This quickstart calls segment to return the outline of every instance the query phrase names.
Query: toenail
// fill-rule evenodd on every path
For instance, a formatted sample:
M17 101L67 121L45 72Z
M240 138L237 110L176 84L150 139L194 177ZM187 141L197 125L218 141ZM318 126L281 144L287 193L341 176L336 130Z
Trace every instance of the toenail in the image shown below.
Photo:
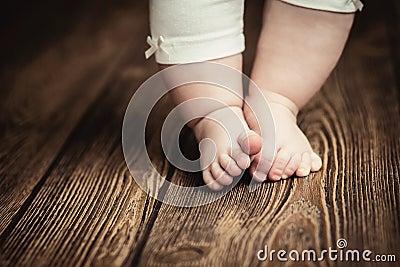
M248 137L253 136L259 136L257 133L251 130L247 132L247 135Z
M274 175L273 178L275 180L280 180L281 178L282 177L278 175Z
M253 176L260 180L266 180L266 174L263 173L258 171L255 171L253 174Z
M298 171L301 175L302 176L306 176L308 173L306 169L298 169Z
M285 174L283 174L282 177L282 179L287 179L289 177Z

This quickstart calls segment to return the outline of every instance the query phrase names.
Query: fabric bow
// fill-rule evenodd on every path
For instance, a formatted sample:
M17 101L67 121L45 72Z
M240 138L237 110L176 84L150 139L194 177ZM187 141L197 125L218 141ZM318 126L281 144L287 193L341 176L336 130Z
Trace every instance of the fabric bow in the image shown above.
M150 46L150 48L145 51L145 55L146 59L150 58L158 49L162 49L161 44L165 41L163 36L160 36L158 39L154 40L149 36L147 38L147 42Z

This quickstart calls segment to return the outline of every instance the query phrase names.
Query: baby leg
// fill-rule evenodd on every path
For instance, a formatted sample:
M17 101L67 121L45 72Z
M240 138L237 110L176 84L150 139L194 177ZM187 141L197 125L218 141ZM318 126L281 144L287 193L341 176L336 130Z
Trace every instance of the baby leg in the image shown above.
M243 22L243 0L227 0L223 1L205 0L194 1L180 0L151 0L150 5L150 20L152 36L150 41L152 48L147 55L155 52L156 60L163 68L173 64L182 64L206 61L211 61L224 64L241 72L242 65L242 57L241 53L244 49ZM210 142L205 142L205 147L200 147L202 154L201 159L203 178L208 187L213 190L220 190L225 185L231 184L234 176L240 175L242 171L250 166L250 155L257 154L261 148L261 138L249 128L245 121L242 109L243 105L242 89L235 94L217 86L209 84L194 83L176 87L170 94L173 101L177 105L196 98L206 98L216 100L224 104L224 106L217 107L194 104L191 108L196 109L203 114L204 118L191 121L188 125L192 128L199 143L202 139L211 139L216 147L212 146ZM226 132L226 129L243 129L243 131L236 131ZM231 114L235 114L238 120L232 120ZM166 77L167 80L173 81L174 77ZM240 78L236 83L241 84ZM215 158L212 153L216 150Z
M354 14L322 11L299 7L276 0L270 0L265 4L263 25L259 40L256 57L251 78L261 89L269 102L275 120L276 132L276 155L268 175L271 180L277 180L291 176L295 173L299 176L306 176L312 171L318 171L322 164L320 157L314 153L307 138L296 124L296 117L298 112L320 88L338 61L348 36L353 20ZM263 159L258 156L253 162L250 170L258 181L266 180L268 170L262 168L260 162L272 159ZM245 115L250 128L257 131L255 120L249 109L245 107Z

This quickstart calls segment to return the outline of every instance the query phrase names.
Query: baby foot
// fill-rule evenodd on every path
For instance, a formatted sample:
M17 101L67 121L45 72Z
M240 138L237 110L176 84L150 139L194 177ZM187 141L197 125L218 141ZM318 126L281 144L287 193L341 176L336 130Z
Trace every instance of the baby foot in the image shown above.
M307 138L296 123L296 118L298 110L295 104L285 97L274 93L268 93L266 98L269 102L270 107L275 123L275 134L276 154L271 165L264 162L270 163L271 159L261 157L260 154L255 156L250 169L253 178L260 182L265 181L267 177L271 180L276 181L287 178L295 174L301 177L306 176L311 172L317 171L321 168L322 164L321 158L313 151ZM244 108L244 113L249 126L253 130L258 131L255 118L248 108ZM271 166L268 173L268 166Z
M260 152L262 144L261 137L249 128L244 118L243 112L240 107L226 107L213 112L202 119L192 127L195 135L200 145L201 159L200 163L202 168L203 179L206 185L211 189L215 191L221 190L225 186L230 185L233 181L233 177L240 175L244 169L246 169L251 165L250 156Z

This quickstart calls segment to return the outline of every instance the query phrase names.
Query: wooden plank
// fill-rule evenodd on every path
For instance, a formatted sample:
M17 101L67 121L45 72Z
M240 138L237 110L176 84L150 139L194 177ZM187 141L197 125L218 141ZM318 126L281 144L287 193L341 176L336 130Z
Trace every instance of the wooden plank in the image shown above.
M129 48L130 53L125 60L130 63L120 68L120 72L114 75L105 92L99 98L90 112L82 120L72 135L70 143L38 193L35 199L4 243L1 259L2 265L30 265L30 266L59 264L64 266L90 265L119 266L125 262L129 256L135 254L136 244L141 241L140 235L145 235L148 230L148 222L154 220L160 205L146 195L136 184L128 172L121 150L121 131L123 114L132 94L142 81L156 71L155 64L145 64L142 54L146 45L143 41ZM156 150L160 156L159 143L151 141L157 130L149 126L150 150ZM160 161L156 161L161 172L167 175L170 170L168 164L164 164L162 156ZM138 36L145 38L144 30Z
M129 174L122 156L120 144L122 117L129 100L135 89L148 77L157 70L155 64L145 64L143 53L147 45L144 41L138 41L129 44L123 60L118 66L118 71L111 74L100 90L101 94L82 118L48 172L46 179L41 178L42 183L21 217L11 229L1 244L0 266L31 265L51 265L55 263L74 266L82 264L90 264L112 266L118 266L134 258L143 241L151 228L161 203L156 202L139 189ZM134 36L136 40L145 40L147 33L147 16L144 6L133 5L128 8L115 14L116 21L111 28L119 38L105 41L112 49L116 45L121 45L122 37ZM168 176L174 173L168 164L164 164L159 142L152 142L152 135L157 136L163 118L159 116L150 123L148 138L154 161L160 172ZM161 103L161 110L169 111L164 99ZM98 77L94 75L87 78L88 82L94 82ZM114 37L107 32L103 33L107 37ZM92 61L86 63L93 67ZM89 87L82 90L93 90ZM50 136L54 133L46 133Z
M357 24L355 33L340 65L323 90L307 107L301 118L301 124L319 152L324 155L324 170L305 179L263 184L255 193L248 193L245 181L223 198L212 204L197 208L174 208L149 199L130 178L125 167L120 149L120 130L123 111L135 87L157 69L152 65L145 65L141 53L145 48L144 42L132 47L132 53L125 60L133 63L118 69L125 70L111 75L112 80L69 138L68 144L58 158L26 211L16 223L5 240L0 255L0 265L121 265L169 265L257 265L256 252L267 244L274 247L321 248L334 244L337 237L345 237L352 248L368 248L382 253L395 251L399 225L398 180L399 142L396 138L399 105L393 80L392 64L387 46L387 32L381 21L374 19ZM197 184L200 175L188 175L179 171L175 171L155 153L155 160L161 172L181 184ZM143 8L133 12L139 18L136 22L140 30L134 38L142 40L145 36L143 29ZM159 150L157 141L158 131L152 128L151 144L155 151ZM193 142L186 145L192 148Z
M304 179L288 180L276 183L266 183L253 193L247 192L246 183L242 183L221 199L206 206L194 208L179 208L163 204L137 264L144 266L253 266L260 265L256 253L266 245L271 249L313 249L320 251L329 247L335 249L337 239L345 238L350 249L369 249L375 253L398 254L398 242L400 238L399 183L400 141L398 137L400 117L398 95L388 37L389 30L383 19L387 10L382 7L366 9L358 19L349 43L339 64L321 92L317 94L300 115L300 126L304 130L319 154L323 156L323 170ZM187 174L177 171L172 180L176 184L195 185L200 176ZM344 266L358 265L361 263L326 262L301 262L305 266L333 265ZM262 262L267 266L298 266L292 263ZM395 266L395 263L385 263L385 266ZM377 262L370 266L378 266Z
M390 0L388 4L389 6L388 11L385 15L388 30L390 29L388 32L390 41L392 57L394 61L393 67L398 89L400 90L400 3L394 0ZM398 96L400 102L400 93L399 91Z
M25 55L24 60L19 59L20 65L13 65L8 69L2 72L1 79L4 86L1 91L0 110L0 204L0 233L4 233L0 239L4 238L15 225L37 193L63 144L79 120L106 85L121 60L121 56L126 52L127 44L138 31L142 31L143 24L136 24L135 13L123 16L117 10L111 14L103 14L101 22L96 24L92 20L99 10L94 6L89 12L83 12L77 23L70 25L70 31L57 39L43 45L43 49L35 55Z

